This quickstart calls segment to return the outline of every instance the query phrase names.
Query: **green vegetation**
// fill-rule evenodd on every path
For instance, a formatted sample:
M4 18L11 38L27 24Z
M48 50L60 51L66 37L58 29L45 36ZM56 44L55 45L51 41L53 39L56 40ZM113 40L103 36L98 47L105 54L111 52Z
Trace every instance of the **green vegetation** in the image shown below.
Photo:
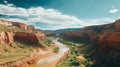
M59 47L57 46L55 46L53 50L55 54L56 53L59 53Z
M71 50L69 52L67 57L63 62L59 63L56 67L73 67L80 66L82 64L77 60L77 56L76 51L74 47L71 47Z
M32 51L37 48L39 47L35 44L33 45L22 43L16 42L11 45L13 46L10 46L6 44L4 44L0 45L0 63L3 63L8 62L12 60L12 61L15 60L22 58L30 54L31 52Z
M51 39L47 38L45 39L40 39L40 42L48 46L51 46L51 44L54 44Z
M75 44L68 42L64 40L58 40L61 42L65 44L70 47L70 49L67 56L64 60L65 61L63 61L56 65L58 66L55 67L91 67L92 63L91 65L91 61L89 57L88 56L86 57L82 54L78 52L77 48L78 48ZM79 61L77 57L79 56L82 56L86 58L86 61L83 62ZM87 57L88 57L88 58L87 59Z
M72 42L70 42L63 39L59 39L58 41L65 44L66 45L72 47L73 46L77 46Z

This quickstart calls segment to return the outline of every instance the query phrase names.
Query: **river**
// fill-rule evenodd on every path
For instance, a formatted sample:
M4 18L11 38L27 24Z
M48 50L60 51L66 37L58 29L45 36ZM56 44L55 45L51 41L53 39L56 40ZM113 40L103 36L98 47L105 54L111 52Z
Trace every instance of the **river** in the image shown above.
M61 58L64 56L65 52L66 52L70 49L66 48L68 47L66 46L65 45L61 43L56 40L53 40L53 41L56 45L61 46L59 50L59 53L55 54L55 55L44 59L40 59L37 64L36 67L55 67L55 66L60 59Z

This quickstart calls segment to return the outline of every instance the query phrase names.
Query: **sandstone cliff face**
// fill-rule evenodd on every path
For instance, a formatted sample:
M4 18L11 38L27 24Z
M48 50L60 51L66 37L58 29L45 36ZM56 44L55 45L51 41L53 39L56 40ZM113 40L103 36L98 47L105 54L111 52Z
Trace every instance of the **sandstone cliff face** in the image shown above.
M80 31L76 33L77 32L72 32L64 34L64 37L70 39L70 38L74 40L77 39L78 41L93 42L97 42L95 43L99 45L97 45L100 51L104 51L106 49L111 48L109 49L114 49L119 50L120 48L120 44L119 46L120 42L120 31L119 33L120 27L120 20L118 20L113 23L104 25L96 26L89 26L84 28Z
M100 57L95 59L100 60L108 65L108 67L118 67L120 64L120 52L119 54L120 48L120 32L110 32L108 33L104 33L100 35L99 34L98 42L97 47L98 45L98 51L96 55L94 55L94 58L97 54L101 54L98 56Z
M107 43L108 44L110 49L119 50L120 50L120 32L112 32L114 33L109 33L106 39Z
M35 28L33 26L27 25L23 23L16 22L12 22L12 25L15 26L22 28L20 29L29 30L35 30Z
M120 32L111 32L109 33L105 33L100 35L98 41L99 49L100 51L111 50L120 50Z
M28 33L20 32L16 32L14 36L14 39L21 42L33 44L39 44L39 40L37 36L33 33Z
M38 44L39 43L39 39L42 39L46 37L45 34L39 33L39 32L34 34L34 33L24 33L24 32L16 32L14 36L14 33L11 32L3 32L0 34L1 36L0 36L0 44L6 43L6 44L9 44L9 45L13 43L15 38L15 40L18 40L22 42L25 42L25 43ZM23 23L20 23L20 22L10 22L10 21L6 21L6 20L0 20L0 24L5 25L5 26L17 26L17 27L20 27L21 29L24 29L24 30L31 30L31 31L35 31L35 28L33 26L27 25ZM38 38L40 38L38 39Z
M0 35L0 44L6 44L10 45L14 42L13 35L14 37L14 33L12 32L1 32Z

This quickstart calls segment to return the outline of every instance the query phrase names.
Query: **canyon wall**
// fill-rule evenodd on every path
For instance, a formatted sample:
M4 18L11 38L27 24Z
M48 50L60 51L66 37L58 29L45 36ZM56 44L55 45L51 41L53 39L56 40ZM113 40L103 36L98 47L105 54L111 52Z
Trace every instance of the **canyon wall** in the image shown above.
M14 41L15 40L25 43L34 44L39 44L39 40L45 38L46 38L45 34L41 33L43 34L39 33L32 33L18 32L0 32L0 45L5 44L11 45Z
M109 49L110 50L120 50L120 32L111 32L109 33L104 33L100 35L98 41L99 49L102 53L102 50L104 53L104 51Z
M78 43L80 41L87 42L91 43L96 42L97 45L100 51L105 51L103 50L110 48L108 49L116 50L120 50L120 44L119 46L120 42L120 30L119 32L120 28L120 20L118 20L113 23L104 25L96 26L89 26L82 29L78 32L69 32L64 34L63 36L64 38L76 40L77 38Z
M120 48L120 20L115 21L114 23L103 25L93 26L89 26L84 28L77 32L69 32L64 34L63 37L63 38L67 39L71 39L73 42L74 40L81 43L88 43L86 44L92 46L90 47L95 47L91 49L87 48L88 50L84 50L88 52L88 53L92 53L90 52L95 49L95 51L91 54L94 58L94 60L96 56L96 60L99 62L107 63L109 66L109 67L113 66L112 67L116 66L117 67L120 63L120 52L119 54ZM93 45L90 45L91 44Z
M39 44L39 40L37 36L33 33L29 33L21 32L16 32L14 36L14 39L21 42L32 44Z
M39 39L47 38L45 37L47 36L43 33L36 30L33 26L24 24L24 23L17 22L13 22L4 20L0 20L0 24L1 24L7 27L8 26L16 26L20 28L21 29L28 30L26 31L31 30L32 32L33 33L28 33L24 32L20 31L22 32L15 31L17 32L11 31L12 32L7 31L9 32L4 32L4 29L0 34L0 44L4 44L5 43L10 45L11 44L15 41L13 40L17 40L21 42L33 44L39 44Z
M0 45L5 44L11 45L14 41L14 37L13 39L14 33L12 32L1 32L0 35Z
M40 43L39 40L47 37L42 33L41 35L40 33L36 35L35 33L31 33L19 32L0 32L0 45L2 45L6 44L12 46L12 43L14 43L14 41L23 42L21 43L26 43L34 45L38 45L42 47L44 45Z

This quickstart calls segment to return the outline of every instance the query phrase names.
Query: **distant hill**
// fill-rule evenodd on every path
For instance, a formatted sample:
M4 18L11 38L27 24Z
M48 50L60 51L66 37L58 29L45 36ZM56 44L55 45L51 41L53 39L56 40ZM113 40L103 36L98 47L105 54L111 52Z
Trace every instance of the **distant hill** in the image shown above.
M82 28L65 28L67 29L63 29L53 30L44 30L44 33L46 33L46 35L51 36L58 36L68 32L76 32L80 30Z

